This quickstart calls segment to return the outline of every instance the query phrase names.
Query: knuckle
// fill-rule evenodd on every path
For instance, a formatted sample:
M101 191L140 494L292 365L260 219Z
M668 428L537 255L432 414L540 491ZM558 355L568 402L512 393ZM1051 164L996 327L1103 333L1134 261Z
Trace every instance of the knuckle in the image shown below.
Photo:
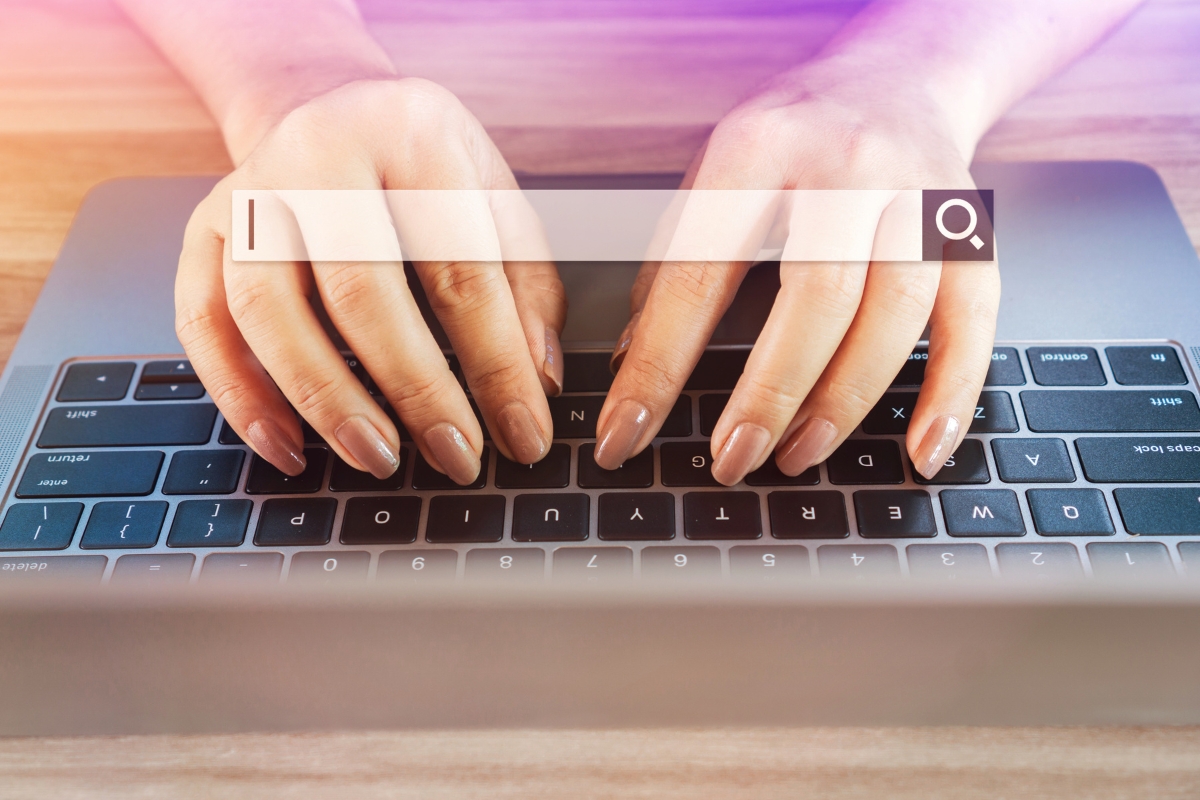
M436 312L452 310L467 314L493 299L500 288L500 273L495 266L482 262L450 262L434 272L427 287L427 294L431 305Z
M798 381L788 375L771 371L763 371L756 375L753 381L739 382L738 391L743 393L744 403L755 415L768 420L786 422L794 416L803 398L803 388Z
M688 304L707 306L723 300L727 288L730 269L723 265L701 262L681 262L663 268L660 272L657 284L663 292Z
M790 298L803 303L823 316L843 317L857 309L862 297L863 281L860 274L849 268L837 267L826 270L811 269L806 265L790 265L785 269L781 269L782 288L787 292Z
M345 384L342 378L334 369L321 369L312 371L307 371L295 377L288 393L295 407L305 418L315 422L329 417L337 406L338 398L342 395Z
M473 365L468 380L474 394L483 396L513 393L523 382L526 374L525 363L508 353L499 353Z
M429 416L447 405L451 383L445 376L431 375L406 376L404 380L386 381L384 391L388 399L401 415L411 415L415 417Z
M190 356L194 350L199 353L206 352L214 345L220 334L221 323L219 312L208 306L194 306L182 303L177 309L175 323L176 336Z
M323 297L328 303L331 310L345 315L366 306L371 299L378 296L379 290L378 284L372 271L360 264L347 264L323 268L320 283Z

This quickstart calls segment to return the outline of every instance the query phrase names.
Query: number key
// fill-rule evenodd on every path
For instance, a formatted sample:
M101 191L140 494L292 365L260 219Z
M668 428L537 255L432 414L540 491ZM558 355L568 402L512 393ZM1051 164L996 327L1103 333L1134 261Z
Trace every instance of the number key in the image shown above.
M644 578L655 579L715 580L719 578L721 573L719 548L710 546L695 546L691 547L646 547L641 551L641 573Z
M627 580L632 577L633 554L631 549L626 547L605 547L595 548L573 547L562 547L555 551L553 557L553 574L555 579L577 583L595 583Z
M472 549L467 553L465 575L466 579L516 581L539 581L544 578L545 553L539 548L484 549Z
M793 545L784 545L776 547L737 546L729 550L731 576L735 579L744 579L760 581L787 581L808 578L811 574L808 552L805 547Z
M380 581L453 581L456 575L458 554L453 550L392 550L381 553L378 562L376 576Z

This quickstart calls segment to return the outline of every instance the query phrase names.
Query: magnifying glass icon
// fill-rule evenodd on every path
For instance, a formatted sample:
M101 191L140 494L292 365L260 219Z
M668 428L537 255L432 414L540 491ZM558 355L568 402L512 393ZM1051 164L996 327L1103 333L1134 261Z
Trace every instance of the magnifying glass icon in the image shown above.
M975 209L971 204L960 198L952 198L942 203L935 215L935 221L938 231L947 239L955 241L965 239L970 236L969 242L978 250L984 246L984 241L977 235L972 235L976 228L978 220ZM960 207L966 210L969 216L969 223L965 229L957 233L949 231L945 225L944 218L945 211L953 207Z

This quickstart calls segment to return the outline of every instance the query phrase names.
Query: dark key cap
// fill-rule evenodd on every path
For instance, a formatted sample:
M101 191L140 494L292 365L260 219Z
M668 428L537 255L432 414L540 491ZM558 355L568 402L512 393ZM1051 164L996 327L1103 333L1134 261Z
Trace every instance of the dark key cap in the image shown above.
M242 499L218 500L192 500L179 503L167 539L167 547L232 547L240 545L244 540L253 505L252 501Z
M993 439L991 443L1000 480L1011 483L1063 483L1074 482L1076 478L1065 443L1058 438L1023 438L1019 439Z
M422 582L444 582L453 581L456 576L458 555L455 550L401 550L387 551L380 554L376 572L376 579L381 581Z
M211 554L206 557L202 565L199 581L203 583L226 583L256 585L278 583L283 563L283 555L279 553L264 553L241 552Z
M263 502L253 543L259 546L311 546L327 544L330 540L338 501L328 498L306 498L302 499L271 499Z
M656 436L666 438L691 436L692 431L692 424L691 401L690 396L682 395L676 401Z
M223 420L218 437L218 443L224 445L243 445L245 444L241 437L234 431L227 421Z
M985 392L980 394L969 429L969 433L989 433L1016 432L1019 428L1017 419L1010 395L1005 392Z
M859 491L854 493L854 502L860 536L867 538L931 537L936 535L937 529L929 494L919 490L886 490L882 491Z
M157 554L135 554L123 555L117 560L109 580L110 585L185 585L189 582L195 561L195 556L189 553Z
M1091 562L1093 576L1103 579L1120 579L1149 580L1175 577L1176 573L1165 545L1154 542L1094 543L1088 543L1086 548Z
M381 391L362 363L354 355L345 355L344 358L346 364L350 369L352 373L360 382L370 395L380 395Z
M106 452L35 454L29 460L16 493L20 498L43 497L143 496L153 491L164 455L161 451L137 451L133 452Z
M1131 534L1152 535L1200 535L1200 488L1125 488L1114 489L1114 496L1126 530Z
M1110 535L1115 532L1102 492L1094 489L1031 489L1026 492L1035 527L1038 533L1044 535Z
M783 474L779 469L772 453L760 468L748 474L745 479L745 483L751 486L806 486L817 485L820 481L819 468L815 465L794 477Z
M802 546L784 545L771 547L761 546L737 546L729 549L731 578L742 580L780 582L811 578L811 570L807 548Z
M240 450L192 450L176 452L172 457L162 490L163 494L228 494L236 491L245 453Z
M750 352L750 348L741 348L726 350L705 350L685 385L685 390L733 390L743 371Z
M334 453L329 489L334 492L354 491L359 492L372 492L393 491L403 488L408 454L408 448L401 447L399 451L399 467L390 477L380 480L370 473L353 468Z
M987 465L982 442L974 439L965 439L958 448L947 460L933 479L926 479L914 470L913 475L915 482L921 484L954 485L969 484L981 484L990 482L990 475Z
M1200 409L1192 392L1175 390L1153 391L1025 391L1020 394L1029 428L1038 432L1121 432L1200 431Z
M66 548L71 542L83 509L82 503L61 503L24 503L11 506L0 524L0 550L54 550Z
M953 536L1023 536L1026 530L1016 494L1012 490L944 490L939 494L948 535Z
M1015 348L1007 347L998 347L993 349L991 360L984 384L986 386L1004 386L1023 385L1026 383L1018 352Z
M582 488L645 488L652 485L654 476L653 447L649 447L626 462L616 470L605 470L596 464L594 458L595 443L589 443L578 446L578 460L577 483Z
M140 384L159 383L175 383L198 382L199 380L190 362L185 359L149 362L143 368L140 380Z
M97 502L93 507L79 545L81 549L150 548L157 543L169 504L163 501L148 501L128 502Z
M486 484L490 447L483 447L480 472L472 484L465 486L461 486L445 475L434 469L418 451L416 458L416 463L414 467L413 488L420 490L436 490L440 491L449 490L478 489L483 488Z
M633 553L629 547L599 547L595 548L573 547L562 547L554 551L552 576L557 580L574 584L594 584L627 581L633 577Z
M606 493L600 495L598 502L598 535L601 540L624 540L639 541L672 539L675 535L675 505L674 496L668 493Z
M164 384L158 383L140 384L135 391L134 398L139 401L154 400L194 400L205 396L205 388L201 383L172 383Z
M564 357L564 392L607 392L611 385L614 377L609 367L611 351L599 352L565 352Z
M536 582L544 579L545 571L545 553L539 548L484 549L479 548L468 551L465 564L464 578L468 580L501 581L519 581Z
M216 416L216 407L209 403L189 403L176 405L112 406L57 408L50 412L38 441L39 448L168 445L195 445L208 443Z
M777 491L769 494L768 503L773 537L790 539L794 538L807 539L844 538L849 536L848 520L843 493L834 491Z
M661 483L666 486L720 486L712 475L711 466L710 443L706 441L695 442L665 443L659 446Z
M916 392L888 392L863 420L863 432L873 435L896 435L906 433L918 396ZM1015 432L1019 427L1011 400L1006 392L982 392L976 406L969 430L973 433Z
M1107 347L1106 352L1113 375L1117 383L1124 385L1181 385L1187 383L1187 379L1174 348L1167 346L1138 346L1136 347Z
M367 581L370 558L370 552L337 550L333 551L295 553L292 557L289 567L287 579L289 583L301 583L309 585L338 585L348 583L363 582Z
M895 441L867 440L852 440L843 443L828 459L827 466L830 481L835 484L889 484L904 483L904 474L899 445Z
M720 549L710 546L697 546L665 547L644 547L641 552L641 575L644 579L657 580L693 580L710 581L719 579L721 574Z
M11 584L19 582L26 585L33 583L98 584L107 565L107 557L102 555L89 556L62 556L16 557L0 558L0 582Z
M421 498L412 496L386 496L382 497L359 497L349 499L346 504L340 536L341 543L357 545L402 544L416 542L421 508Z
M73 402L119 400L125 396L136 366L133 362L113 362L111 363L80 363L72 365L68 368L57 395L58 402Z
M865 579L894 578L900 576L899 560L896 549L889 545L863 545L825 545L818 548L818 564L821 577L839 579Z
M951 544L947 545L922 544L910 545L906 548L910 577L925 580L976 581L992 577L991 569L985 546L975 544Z
M687 492L683 498L684 530L685 536L690 539L756 539L761 537L762 529L758 495L753 492L722 491L718 492Z
M605 400L604 396L561 396L547 398L552 417L555 439L590 439L596 436L596 421Z
M496 495L461 495L457 496L439 496L432 498L430 502L426 533L426 541L433 543L477 542L496 542L502 539L504 525L505 497Z
M730 394L706 394L699 397L700 423L701 436L711 436L720 417L731 396Z
M538 541L580 541L588 539L590 523L590 498L587 494L564 493L548 494L526 494L517 496L514 500L512 528L512 540L517 541L531 542Z
M1026 350L1035 381L1039 384L1053 386L1079 386L1104 385L1106 382L1097 352L1091 347L1055 347L1041 348L1033 347Z
M245 488L246 494L301 494L317 492L321 487L324 477L328 451L323 448L305 448L306 468L299 476L288 476L256 454L252 457Z
M1075 444L1086 479L1092 482L1200 482L1200 437L1151 437L1135 438L1096 437L1076 439Z
M891 382L892 387L922 386L928 360L928 347L918 347L913 350L907 358L905 363Z
M544 458L534 464L522 464L511 461L498 453L495 477L495 487L503 489L563 488L569 485L571 448L568 444L558 443L552 444Z

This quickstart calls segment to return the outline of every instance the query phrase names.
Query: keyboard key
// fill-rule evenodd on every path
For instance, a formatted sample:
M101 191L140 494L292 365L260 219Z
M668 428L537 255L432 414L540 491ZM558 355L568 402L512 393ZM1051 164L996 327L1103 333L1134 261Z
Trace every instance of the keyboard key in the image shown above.
M719 549L711 546L693 546L671 547L654 546L643 548L641 552L641 576L646 579L657 580L665 579L710 581L719 579L721 574L721 558Z
M905 362L891 383L892 387L920 386L923 384L928 358L928 347L917 347L910 353Z
M307 498L303 499L271 499L263 502L253 543L259 546L314 546L327 544L330 540L337 506L337 500L326 498Z
M595 548L575 547L559 547L553 554L553 577L557 580L579 584L596 584L627 581L633 577L633 553L629 547L599 547Z
M600 495L598 502L598 535L601 540L622 540L639 541L672 539L675 535L675 497L668 493L606 493Z
M947 545L929 544L914 544L906 548L910 576L919 579L926 579L960 581L976 581L990 578L992 574L985 546L975 544L951 544Z
M0 524L0 550L8 551L21 550L55 550L67 548L72 540L83 510L83 503L22 503L11 506Z
M376 571L376 579L381 581L426 582L453 581L456 576L458 555L455 550L429 550L400 550L386 551L380 554Z
M1187 383L1187 379L1174 348L1167 346L1137 346L1135 347L1107 347L1106 352L1113 375L1117 383L1124 385L1181 385Z
M514 500L512 528L512 540L525 542L581 541L588 539L590 523L590 499L588 495L579 493L555 493L551 494L519 494Z
M1096 483L1120 482L1125 483L1154 482L1200 482L1200 437L1142 437L1136 438L1091 437L1076 439L1075 444L1086 480Z
M840 579L870 579L900 577L900 572L898 555L895 548L889 545L825 545L818 548L818 564L821 577Z
M700 426L701 436L711 436L720 417L731 396L727 394L703 394L699 399Z
M691 399L686 395L681 395L676 401L656 436L665 438L682 437L690 436L692 432L692 422Z
M1007 392L985 392L980 394L968 432L973 433L996 433L1015 432L1019 430L1019 426L1011 398Z
M164 361L155 361L147 363L143 368L140 380L140 384L159 383L175 383L198 382L199 378L189 360L184 359Z
M1200 488L1122 488L1114 489L1114 496L1126 530L1131 534L1148 535L1200 535Z
M480 473L472 484L465 486L461 486L442 473L434 469L418 451L413 476L413 489L442 491L450 490L479 489L485 487L489 460L490 447L484 447L482 452Z
M1074 482L1076 478L1065 443L1058 438L1022 438L1018 439L993 439L991 443L1000 480L1011 483L1063 483Z
M995 347L993 351L988 371L985 378L984 386L1005 386L1024 385L1026 381L1022 369L1018 352L1015 348L1007 347Z
M836 491L776 491L767 495L773 537L787 539L797 538L806 539L844 538L849 536L848 518L843 494Z
M661 483L666 486L690 487L695 486L720 486L711 473L711 445L708 441L692 442L666 443L659 446Z
M1094 489L1031 489L1026 492L1035 527L1038 533L1044 535L1110 535L1115 532L1102 492Z
M189 500L178 504L167 539L167 547L234 547L240 545L244 540L253 505L252 501L240 499L218 500Z
M157 543L169 504L163 501L148 501L128 502L97 502L93 507L79 545L83 549L150 548Z
M102 555L62 556L14 557L0 558L0 582L11 584L18 582L23 584L38 583L98 584L107 564L107 557Z
M597 419L605 400L604 396L563 396L546 398L553 420L554 439L594 439L597 431Z
M996 560L1000 562L1000 575L1005 578L1084 578L1084 568L1079 562L1079 554L1074 545L1052 545L1048 541L1016 545L996 545Z
M819 468L815 465L794 477L785 475L779 470L773 453L767 459L761 467L745 476L745 484L752 486L806 486L817 485L820 481Z
M918 396L916 392L887 392L863 420L863 432L872 435L897 435L906 433ZM982 392L976 406L969 429L969 433L1016 432L1019 428L1011 399L1006 392Z
M1024 536L1026 529L1016 494L1012 490L992 489L988 490L944 490L939 494L948 535L953 536Z
M110 584L123 585L186 585L190 580L196 557L189 553L157 554L131 554L121 556L116 562L109 580Z
M390 477L380 480L370 473L359 470L349 465L337 455L333 453L333 464L329 487L331 492L372 492L393 491L403 488L408 454L408 449L402 446L399 451L399 467Z
M899 445L893 441L851 439L844 442L828 459L827 466L830 481L835 484L895 484L904 482L904 472Z
M110 363L79 363L71 365L67 370L57 395L58 402L74 402L120 400L125 397L136 366L133 362L112 362Z
M689 492L683 496L684 534L688 539L756 539L762 536L761 517L759 507L759 496L753 492L723 491L719 492Z
M183 404L129 406L121 405L86 407L62 407L51 410L37 443L40 448L176 445L196 445L208 443L216 417L216 407L210 403L187 403Z
M505 497L497 495L463 495L459 496L439 496L431 498L426 531L426 541L433 543L479 542L499 542L503 536L505 503Z
M1029 391L1020 393L1030 429L1039 432L1127 432L1200 431L1200 412L1194 395L1187 391L1160 390L1156 391L1081 391L1071 392Z
M245 445L244 441L232 428L227 421L223 420L218 437L218 443L224 445Z
M921 484L954 485L988 483L990 479L982 442L974 439L965 439L958 448L947 460L933 479L926 479L914 470L913 475L915 482Z
M168 384L150 383L148 384L141 384L136 388L134 396L135 400L148 401L194 400L203 397L206 393L203 385L199 383L172 383Z
M162 489L162 494L228 494L236 491L244 457L244 450L191 450L178 452L173 455Z
M340 535L340 543L356 545L403 544L416 542L422 501L420 497L410 496L386 496L382 497L358 497L347 500Z
M328 452L325 448L311 447L305 449L306 468L299 476L288 476L256 454L252 457L245 488L246 494L305 494L319 491L323 483Z
M730 548L729 552L731 576L735 579L757 581L783 582L810 578L811 574L808 552L804 546L783 545L774 547L752 546L737 546Z
M685 385L685 390L733 390L743 371L750 352L750 347L733 349L709 349L703 353Z
M605 470L595 463L594 456L595 443L588 443L579 445L578 456L577 482L580 488L645 488L651 486L654 480L653 447L648 447L642 452L626 461L622 466L615 470Z
M35 454L30 458L16 493L20 498L49 497L143 496L153 491L164 455L161 451L136 451L132 452L106 452Z
M497 488L509 489L563 488L569 485L570 471L571 449L570 445L559 443L551 445L547 453L541 461L528 465L514 462L498 454L494 481Z
M1086 546L1091 563L1093 576L1103 579L1151 579L1174 578L1176 573L1165 545L1153 542L1093 543Z
M598 352L564 352L564 393L583 392L607 392L611 386L614 376L610 369L611 351L602 351Z
M545 553L539 548L487 549L479 548L468 551L466 557L464 577L469 580L506 581L521 581L536 582L544 579L545 571Z
M209 554L204 560L199 578L200 583L227 583L248 585L277 584L282 570L283 558L282 553L266 553L240 552Z
M887 490L883 491L859 491L854 493L854 502L860 536L867 538L931 537L936 535L937 529L930 498L927 492L916 490Z
M370 552L337 550L320 552L305 552L297 553L292 556L287 579L289 583L293 582L314 585L336 585L348 583L363 582L367 581L370 558Z
M1044 348L1033 347L1026 349L1035 381L1039 384L1051 386L1079 386L1104 385L1106 381L1096 350L1089 347L1050 347Z
M345 355L344 358L346 364L354 375L368 392L370 395L380 395L381 391L365 367L358 358L352 355Z

